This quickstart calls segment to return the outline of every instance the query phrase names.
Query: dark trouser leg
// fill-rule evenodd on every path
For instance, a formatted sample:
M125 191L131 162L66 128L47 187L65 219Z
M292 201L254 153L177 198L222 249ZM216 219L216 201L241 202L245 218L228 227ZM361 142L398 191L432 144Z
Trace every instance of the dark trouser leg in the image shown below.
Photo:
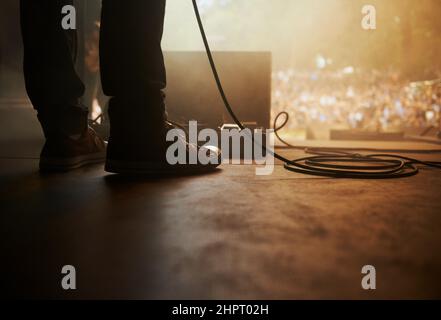
M147 117L153 122L157 120L159 115L164 113L164 108L162 92L166 85L166 76L161 45L165 11L165 0L103 0L100 49L102 82L104 93L109 96L115 97L120 103L112 103L122 110L118 110L118 114L135 114L139 117ZM115 109L109 111L115 113Z
M61 12L63 6L72 4L72 0L21 0L21 21L24 46L24 72L27 92L31 101L38 112L38 116L46 135L51 134L76 134L81 133L87 126L87 110L81 108L78 101L84 92L84 87L74 68L74 58L76 47L76 35L74 31L66 31L61 28L61 21L63 16Z

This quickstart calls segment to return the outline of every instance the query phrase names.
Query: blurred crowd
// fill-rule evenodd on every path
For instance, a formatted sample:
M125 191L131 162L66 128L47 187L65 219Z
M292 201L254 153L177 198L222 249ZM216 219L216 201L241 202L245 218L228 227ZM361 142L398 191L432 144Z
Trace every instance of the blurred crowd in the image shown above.
M393 71L381 72L375 70L364 71L348 67L338 71L322 70L311 72L301 72L293 70L278 71L273 74L273 104L272 108L273 118L280 112L285 111L291 116L286 128L316 128L320 126L343 129L360 129L372 131L391 131L404 130L408 128L426 128L432 126L439 127L441 106L441 81L410 82L403 79L399 73Z

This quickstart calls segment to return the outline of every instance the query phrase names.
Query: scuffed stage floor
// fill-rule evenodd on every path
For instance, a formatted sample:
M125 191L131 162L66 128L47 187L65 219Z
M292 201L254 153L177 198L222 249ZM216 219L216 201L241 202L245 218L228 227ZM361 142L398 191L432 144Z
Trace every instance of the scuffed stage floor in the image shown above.
M14 108L16 123L11 122L11 110L0 109L0 146L1 296L36 298L93 298L236 299L358 298L367 299L398 298L441 298L441 171L424 169L418 176L399 180L338 180L308 177L285 171L279 163L272 176L256 177L254 166L224 165L219 171L209 175L163 179L154 178L128 179L106 174L100 166L89 167L68 174L40 175L37 170L41 136L34 114L27 108ZM64 265L74 265L77 272L77 290L66 292L61 289L61 270ZM368 292L361 290L362 266L375 265L377 272L377 290ZM414 155L422 159L440 160L440 155ZM302 156L300 152L288 151L291 157Z
M18 297L81 298L156 298L174 299L243 298L247 299L338 298L441 298L441 172L425 169L416 177L399 180L365 181L337 180L307 177L288 172L278 165L273 176L255 177L253 166L224 166L217 172L209 175L166 179L128 179L106 174L100 165L62 175L39 175L36 160L3 159L0 166L1 210L2 295ZM361 267L369 263L377 268L377 291L366 292L361 289ZM63 292L60 285L62 265L75 265L77 272L77 291Z

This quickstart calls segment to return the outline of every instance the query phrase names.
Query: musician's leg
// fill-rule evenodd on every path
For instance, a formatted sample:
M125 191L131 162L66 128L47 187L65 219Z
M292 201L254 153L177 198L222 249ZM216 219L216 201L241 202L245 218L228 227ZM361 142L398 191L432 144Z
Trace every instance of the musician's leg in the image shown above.
M110 96L122 96L141 95L153 91L158 91L165 88L166 82L165 68L161 46L165 11L165 0L144 1L134 0L119 1L115 0L103 0L103 6L101 32L101 69L104 92Z
M165 110L164 95L162 91L166 84L166 77L161 44L165 11L165 0L144 1L136 0L103 0L100 46L101 72L104 94L111 96L109 103L109 112L111 128L108 155L111 159L163 160L165 153Z
M21 19L24 48L24 70L27 92L36 110L45 135L46 141L40 156L40 169L44 171L65 171L93 163L102 162L105 157L105 145L87 125L87 110L80 105L79 98L84 94L84 86L75 71L74 64L74 57L76 53L76 33L72 31L65 31L61 26L63 6L72 4L71 0L21 0Z
M71 4L73 0L21 0L21 20L24 49L24 72L27 92L34 107L38 112L38 116L46 136L51 132L57 133L61 131L67 134L76 134L84 131L87 124L87 111L80 106L79 99L84 94L84 87L75 70L74 63L74 57L76 53L76 33L72 30L67 31L62 29L61 24L63 6Z

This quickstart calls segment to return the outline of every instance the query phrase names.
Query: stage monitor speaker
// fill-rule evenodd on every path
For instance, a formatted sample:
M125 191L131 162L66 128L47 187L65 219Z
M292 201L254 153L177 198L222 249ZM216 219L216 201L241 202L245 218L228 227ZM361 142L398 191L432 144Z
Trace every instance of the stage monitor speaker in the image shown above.
M232 123L233 121L226 110L220 96L205 52L166 52L165 57L167 72L167 107L170 120L186 123L190 120L197 120L199 125L203 127L217 128L226 123ZM234 110L241 121L254 126L265 128L270 128L271 90L271 71L272 63L271 52L215 52L213 54L225 91Z

